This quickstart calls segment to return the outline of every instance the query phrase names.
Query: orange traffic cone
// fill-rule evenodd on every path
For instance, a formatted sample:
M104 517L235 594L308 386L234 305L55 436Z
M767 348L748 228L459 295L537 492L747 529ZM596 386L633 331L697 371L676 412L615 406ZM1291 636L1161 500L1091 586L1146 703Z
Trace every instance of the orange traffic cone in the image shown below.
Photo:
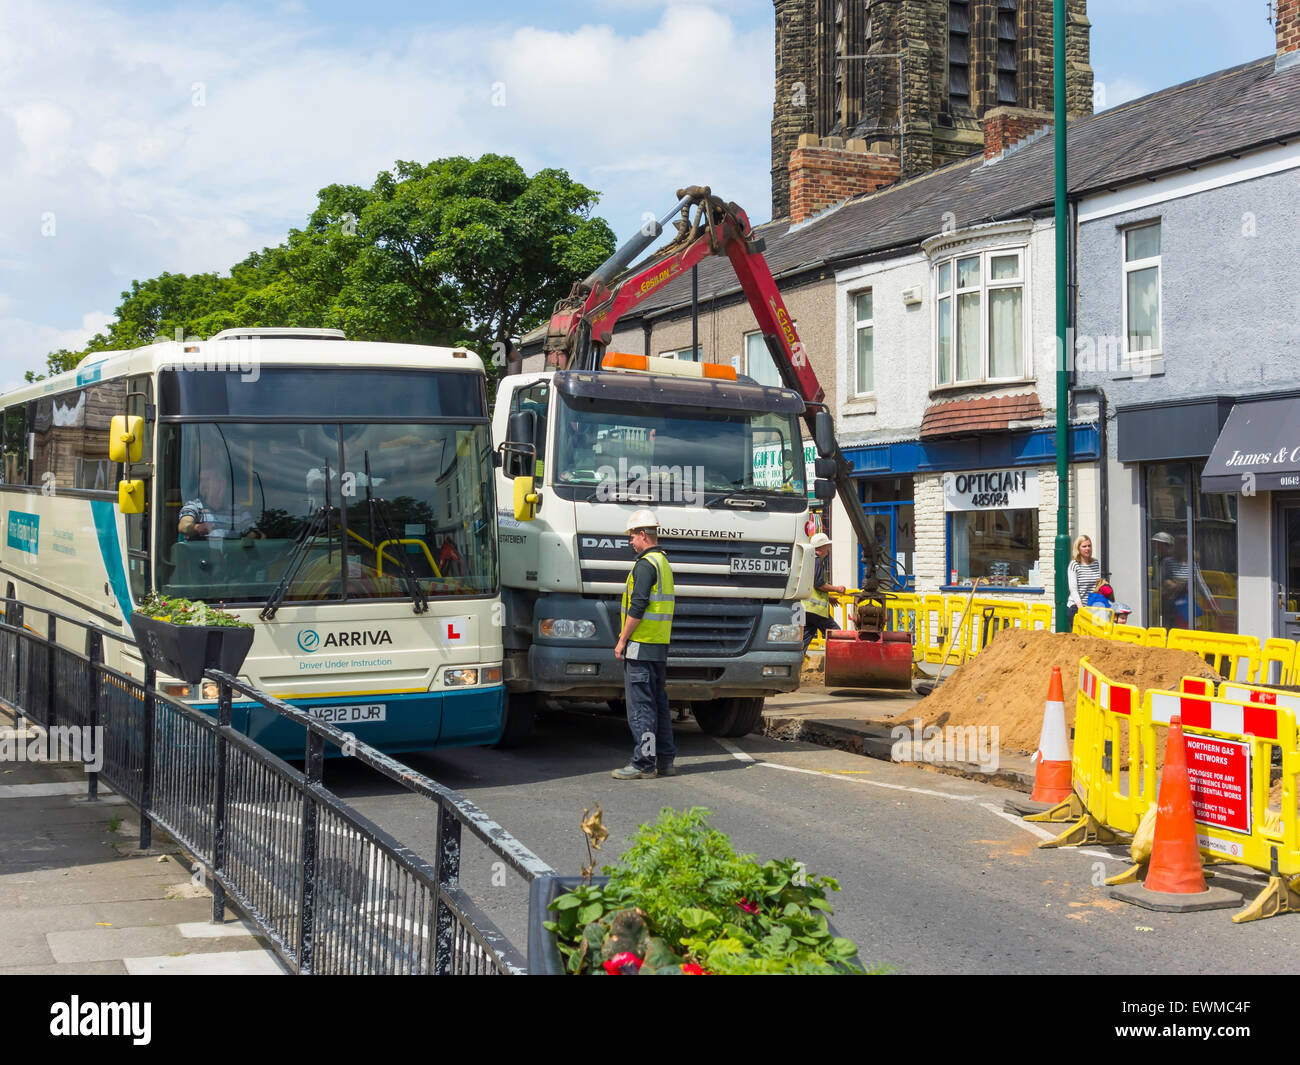
M1169 725L1165 758L1158 793L1158 804L1150 862L1145 884L1148 890L1174 894L1190 894L1204 892L1207 886L1203 873L1196 835L1192 796L1186 761L1186 750L1180 715L1172 715Z
M1180 715L1170 717L1164 764L1160 778L1154 836L1147 875L1143 884L1125 884L1111 889L1112 896L1150 909L1169 911L1189 911L1240 905L1241 896L1224 888L1207 888L1198 846L1192 795L1186 760L1186 749Z
M1066 735L1063 689L1060 668L1053 665L1045 707L1039 746L1034 756L1036 767L1034 788L1030 798L1033 802L1054 804L1064 802L1072 793L1072 766Z

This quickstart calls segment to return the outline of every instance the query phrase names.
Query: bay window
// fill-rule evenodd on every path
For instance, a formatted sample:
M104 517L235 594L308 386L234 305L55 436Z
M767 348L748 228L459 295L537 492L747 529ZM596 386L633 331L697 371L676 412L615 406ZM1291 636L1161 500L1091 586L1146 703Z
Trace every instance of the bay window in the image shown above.
M937 264L935 271L936 314L935 333L936 386L1003 380L1022 379L1026 376L1025 353L1025 254L1023 250L991 250L957 257Z

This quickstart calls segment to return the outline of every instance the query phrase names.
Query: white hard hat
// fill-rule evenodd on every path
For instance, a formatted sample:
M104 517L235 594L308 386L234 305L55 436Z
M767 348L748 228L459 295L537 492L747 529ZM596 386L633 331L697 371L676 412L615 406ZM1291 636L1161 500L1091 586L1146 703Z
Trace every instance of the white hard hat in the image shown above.
M1174 538L1167 532L1161 531L1152 536L1152 540L1156 542L1160 542L1164 544L1172 546L1174 543Z
M654 514L651 510L643 508L635 511L630 517L625 531L630 532L635 530L648 528L657 529L659 524Z
M832 542L828 536L822 532L815 533L810 541L810 545L814 550L822 546L829 546Z

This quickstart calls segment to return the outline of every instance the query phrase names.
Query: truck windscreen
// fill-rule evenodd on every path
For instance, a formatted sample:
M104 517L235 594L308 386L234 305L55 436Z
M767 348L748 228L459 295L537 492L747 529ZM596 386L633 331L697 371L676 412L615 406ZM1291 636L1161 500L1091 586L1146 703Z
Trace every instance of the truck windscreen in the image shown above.
M643 498L662 503L693 503L697 493L752 493L803 502L805 495L802 440L794 413L752 412L683 407L665 409L639 404L603 401L560 395L557 423L555 485L589 486L611 499Z

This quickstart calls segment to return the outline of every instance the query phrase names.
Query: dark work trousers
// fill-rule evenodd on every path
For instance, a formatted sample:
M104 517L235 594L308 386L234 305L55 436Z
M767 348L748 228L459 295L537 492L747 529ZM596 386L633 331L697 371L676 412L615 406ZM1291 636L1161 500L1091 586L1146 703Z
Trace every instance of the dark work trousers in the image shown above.
M673 741L672 724L666 690L666 661L643 662L625 659L625 692L628 720L634 739L634 749L631 764L639 770L655 770L657 765L667 767L673 763L676 753Z
M832 618L806 611L805 618L805 629L803 646L806 653L812 640L820 634L824 637L827 632L837 627Z

